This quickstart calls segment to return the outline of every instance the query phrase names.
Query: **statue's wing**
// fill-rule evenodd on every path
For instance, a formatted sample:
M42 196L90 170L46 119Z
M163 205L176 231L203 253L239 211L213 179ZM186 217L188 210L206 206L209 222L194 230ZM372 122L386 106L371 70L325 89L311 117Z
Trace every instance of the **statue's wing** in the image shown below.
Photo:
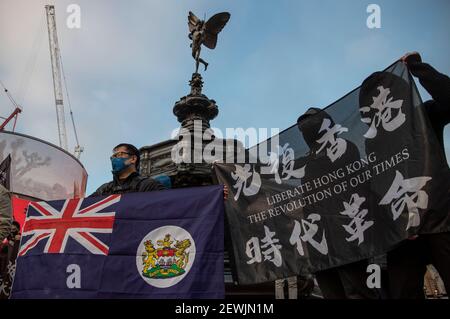
M200 21L201 20L194 15L190 10L189 12L188 21L189 31L192 32Z
M205 27L205 39L203 44L210 49L214 49L216 46L218 33L222 30L230 18L230 14L227 12L223 12L214 15L206 22Z

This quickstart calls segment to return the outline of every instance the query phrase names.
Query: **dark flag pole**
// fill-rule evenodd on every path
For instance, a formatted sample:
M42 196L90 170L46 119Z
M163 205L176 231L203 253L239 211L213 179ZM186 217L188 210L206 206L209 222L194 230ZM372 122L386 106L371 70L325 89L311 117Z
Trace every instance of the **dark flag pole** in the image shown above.
M10 190L10 177L11 159L11 155L8 155L2 162L0 165L0 184L4 186L6 189Z

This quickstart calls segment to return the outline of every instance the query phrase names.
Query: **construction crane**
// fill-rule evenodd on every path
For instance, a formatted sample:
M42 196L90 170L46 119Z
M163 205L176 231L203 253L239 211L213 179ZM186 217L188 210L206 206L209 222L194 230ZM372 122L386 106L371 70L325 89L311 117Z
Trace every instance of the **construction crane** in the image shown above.
M21 107L16 107L16 108L11 115L7 118L0 117L1 118L4 120L6 120L1 124L0 125L0 131L2 131L7 124L14 118L15 119L13 129L14 132L17 120L18 114L22 112L23 111L19 108Z
M54 88L55 102L56 108L58 129L59 137L59 141L60 147L67 151L68 149L67 136L65 122L62 85L61 79L60 58L60 52L57 35L55 15L55 10L53 5L47 5L45 6L47 17L47 22L49 39L49 43L51 59L52 71Z
M5 93L15 108L15 110L6 118L0 116L0 118L4 120L4 122L0 124L0 131L4 130L4 129L9 122L14 118L13 130L12 131L14 132L19 114L22 112L22 108L18 105L3 83L0 80L0 84L3 88Z
M79 145L74 119L69 97L62 59L59 47L57 34L55 14L55 9L53 5L46 5L45 8L46 9L49 43L51 59L54 90L57 119L59 138L60 147L67 151L68 149L67 135L65 121L62 84L61 77L61 73L63 74L67 98L69 105L70 113L77 145L75 147L74 155L79 159L82 151L85 149Z

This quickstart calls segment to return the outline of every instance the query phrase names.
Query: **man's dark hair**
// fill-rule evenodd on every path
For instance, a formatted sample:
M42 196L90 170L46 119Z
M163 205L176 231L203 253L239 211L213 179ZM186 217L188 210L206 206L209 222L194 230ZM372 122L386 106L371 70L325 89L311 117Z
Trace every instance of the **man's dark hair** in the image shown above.
M319 134L320 129L325 118L329 119L331 124L334 125L334 122L330 115L321 109L317 108L309 108L306 112L297 119L297 126L302 135L304 140L310 148L317 146L317 140L321 134Z
M297 123L298 125L305 119L313 115L320 113L322 110L318 108L313 107L311 108L310 108L302 115L297 119Z
M409 91L410 93L410 84L404 79L402 77L390 72L383 71L381 72L376 72L372 74L364 80L361 86L359 94L359 108L370 105L374 102L373 97L378 96L380 92L378 87L382 86L390 89L390 94L395 96L397 100L400 98L404 101L403 105L408 105L411 97Z
M140 159L140 153L139 151L134 145L125 143L121 143L114 147L113 150L118 149L116 148L125 147L127 150L127 154L128 152L130 156L135 155L137 158L135 166L136 166L136 170L139 171Z

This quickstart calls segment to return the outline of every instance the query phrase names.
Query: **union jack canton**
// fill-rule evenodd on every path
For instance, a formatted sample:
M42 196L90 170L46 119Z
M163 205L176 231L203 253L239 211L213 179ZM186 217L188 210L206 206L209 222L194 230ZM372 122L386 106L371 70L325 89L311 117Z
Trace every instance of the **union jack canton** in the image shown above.
M110 206L120 201L121 195L112 195L103 199L95 201L86 207L81 208L85 199L71 199L64 201L61 209L52 206L53 202L49 203L43 202L33 202L29 205L27 217L24 224L22 245L19 252L19 256L23 256L33 250L37 250L41 253L59 254L71 252L67 244L72 239L76 241L79 245L75 245L78 251L80 245L92 254L103 255L108 255L109 245L99 238L103 234L108 234L112 233L116 212L107 211ZM46 241L45 246L41 243Z

